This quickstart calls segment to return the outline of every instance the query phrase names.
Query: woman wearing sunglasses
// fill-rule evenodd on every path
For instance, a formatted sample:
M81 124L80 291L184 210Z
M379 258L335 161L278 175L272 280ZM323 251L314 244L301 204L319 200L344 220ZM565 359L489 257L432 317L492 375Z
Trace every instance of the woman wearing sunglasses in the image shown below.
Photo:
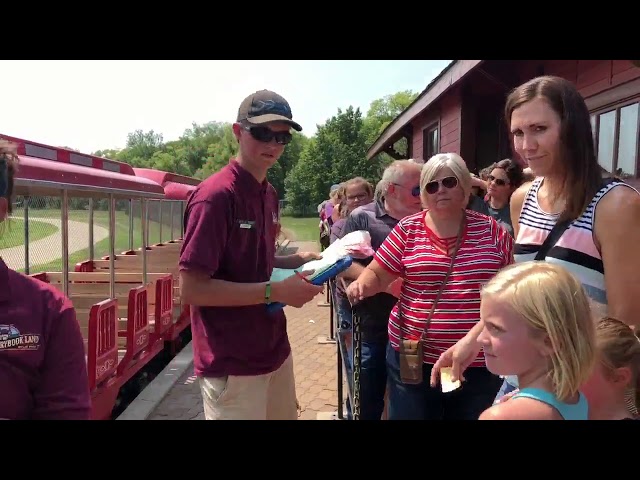
M389 400L388 419L477 419L481 412L491 405L502 381L487 370L482 351L477 355L467 372L465 386L449 391L445 388L431 388L429 381L432 367L441 354L463 337L479 322L480 288L502 268L513 261L513 239L493 218L465 209L471 191L471 176L462 158L452 152L433 156L423 167L420 179L420 195L425 210L401 219L377 251L374 259L347 291L350 300L355 303L384 290L399 277L403 279L400 297L389 318L387 357Z
M485 182L487 195L478 202L474 202L471 208L481 213L491 216L513 236L514 232L510 211L510 201L512 193L524 182L524 176L522 167L516 162L510 159L505 159L493 164Z

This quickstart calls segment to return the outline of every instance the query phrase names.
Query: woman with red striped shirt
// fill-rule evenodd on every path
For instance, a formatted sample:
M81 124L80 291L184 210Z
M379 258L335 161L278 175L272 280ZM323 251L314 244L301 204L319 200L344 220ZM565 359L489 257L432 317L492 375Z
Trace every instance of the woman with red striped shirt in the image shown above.
M468 419L477 420L481 412L491 405L501 384L501 379L487 371L483 353L479 353L465 373L465 381L461 387L447 392L430 386L431 369L441 354L465 336L480 320L480 290L500 269L513 262L513 239L492 217L465 209L471 188L471 176L462 158L452 152L433 156L423 167L420 183L422 201L426 209L418 214L408 216L399 222L376 253L373 261L347 291L352 304L384 290L397 278L403 279L400 297L390 316L388 330L387 362L389 397L388 419Z

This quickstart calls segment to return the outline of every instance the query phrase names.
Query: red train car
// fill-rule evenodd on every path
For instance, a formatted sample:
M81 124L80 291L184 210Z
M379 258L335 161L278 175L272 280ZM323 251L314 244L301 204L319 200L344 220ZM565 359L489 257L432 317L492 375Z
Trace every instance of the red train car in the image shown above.
M23 197L25 222L25 272L54 285L67 295L73 303L83 335L93 404L93 419L110 419L118 397L125 386L165 349L166 343L176 339L189 315L176 300L177 284L174 280L181 236L161 245L149 245L147 207L149 202L170 200L179 203L182 214L188 190L200 181L163 172L168 180L160 183L145 175L140 175L128 164L0 134L0 137L17 144L20 163L15 182L15 195ZM60 219L60 268L51 268L57 262L48 262L44 271L30 272L28 229L28 200L36 197L49 198L44 211ZM140 202L141 248L117 253L116 230L117 219L123 221L127 213L116 209L116 202ZM69 207L71 198L86 201L88 248L75 253L70 258ZM93 256L99 244L94 241L94 217L106 212L95 207L98 202L108 209L108 255ZM74 257L85 255L89 258L79 261L69 270ZM129 219L133 224L133 208L129 209ZM10 265L18 270L21 265ZM74 209L73 214L84 212Z
M169 343L173 355L181 346L180 338L182 334L190 325L190 317L189 306L181 303L179 298L178 273L177 265L179 260L178 251L182 244L182 237L184 233L184 226L182 220L184 216L184 208L190 196L202 180L156 169L134 168L136 176L154 181L163 187L165 195L164 203L168 203L172 206L179 201L180 209L179 215L180 223L180 238L173 238L168 242L161 242L153 247L159 248L163 246L167 247L167 254L173 254L172 260L176 267L172 272L175 284L174 301L174 306L177 310L177 320L171 329L167 334L166 339ZM170 216L173 220L173 211Z

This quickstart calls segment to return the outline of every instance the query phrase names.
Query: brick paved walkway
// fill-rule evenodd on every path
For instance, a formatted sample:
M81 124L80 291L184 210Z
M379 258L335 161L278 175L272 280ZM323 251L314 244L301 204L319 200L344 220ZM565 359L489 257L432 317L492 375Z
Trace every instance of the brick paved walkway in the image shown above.
M288 332L293 352L297 394L301 409L300 420L316 420L318 412L333 412L337 410L337 387L336 344L318 344L318 336L329 336L329 307L317 306L327 297L323 294L300 309L285 307L288 323ZM204 420L204 414L199 388L191 366L149 417L150 420ZM298 250L317 250L317 245L313 242L293 242L286 253Z

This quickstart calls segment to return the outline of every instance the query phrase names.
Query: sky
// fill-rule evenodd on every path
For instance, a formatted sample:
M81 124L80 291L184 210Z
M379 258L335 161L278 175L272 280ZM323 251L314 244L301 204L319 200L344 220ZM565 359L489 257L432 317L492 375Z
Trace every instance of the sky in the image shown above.
M53 146L67 146L88 154L100 149L125 148L127 134L139 129L161 133L165 142L178 139L193 123L202 124L211 121L234 122L240 102L252 92L262 89L270 89L285 97L291 106L294 119L302 125L304 135L313 136L317 126L348 106L359 107L365 115L372 101L401 90L420 92L449 64L450 60L325 60L249 61L245 60L159 61L10 61L0 60L0 88L4 95L0 104L0 133Z

